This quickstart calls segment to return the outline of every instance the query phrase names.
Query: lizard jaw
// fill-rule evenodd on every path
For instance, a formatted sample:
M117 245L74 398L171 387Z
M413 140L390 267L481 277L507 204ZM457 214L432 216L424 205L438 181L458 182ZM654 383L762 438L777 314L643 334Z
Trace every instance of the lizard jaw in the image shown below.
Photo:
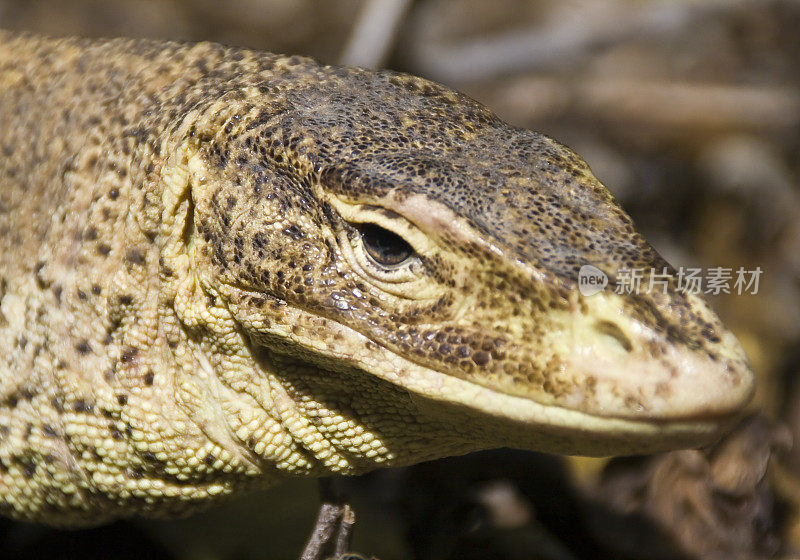
M736 410L710 411L703 415L670 418L654 416L621 417L552 404L544 404L524 395L515 395L426 367L402 356L347 326L330 319L325 321L325 328L332 334L338 334L354 343L347 352L332 345L316 349L309 357L316 362L315 356L319 357L318 367L325 369L332 357L337 362L367 373L408 391L420 417L446 418L446 425L458 426L458 436L475 449L506 446L515 448L576 455L595 456L648 453L707 445L719 438L738 417ZM284 337L304 346L310 342L301 335L284 333ZM302 322L303 311L293 310L295 317L291 322Z
M379 341L335 319L290 306L281 307L280 321L274 319L266 326L256 322L261 320L258 311L236 305L235 315L241 324L248 325L255 344L277 352L286 347L305 348L304 359L326 372L334 362L345 371L352 368L407 391L415 406L416 411L408 411L421 419L447 417L443 425L458 427L451 435L473 449L507 446L548 452L595 456L646 453L707 445L718 438L732 423L752 392L752 375L747 368L740 371L742 384L724 399L713 386L691 385L693 374L686 377L687 384L678 392L684 396L701 389L714 406L675 408L672 403L635 413L621 412L620 403L572 401L540 395L509 391L483 382L481 378L466 379L406 357ZM593 334L586 340L587 346L607 355L608 367L598 371L613 381L623 379L634 394L640 387L653 389L654 378L641 377L635 384L628 378L635 373L633 358L612 359L614 338L604 341ZM588 353L572 372L565 368L561 375L574 386L589 365L600 369L601 363ZM737 357L741 349L733 336L726 332L731 339L727 345ZM563 349L562 356L575 347L573 338ZM641 356L641 365L658 362ZM320 341L319 332L324 332L330 342ZM346 345L336 344L336 340L350 341ZM590 325L599 317L593 313ZM570 325L577 324L573 316Z
M723 435L739 417L738 412L725 412L674 419L651 417L628 418L602 415L556 405L543 404L526 397L508 394L462 379L424 368L412 363L398 364L399 358L393 361L396 368L394 374L383 377L408 389L420 413L434 417L445 415L453 416L448 423L461 426L465 433L476 440L476 448L507 446L516 448L573 455L602 456L649 453L708 445ZM374 369L371 374L381 376Z

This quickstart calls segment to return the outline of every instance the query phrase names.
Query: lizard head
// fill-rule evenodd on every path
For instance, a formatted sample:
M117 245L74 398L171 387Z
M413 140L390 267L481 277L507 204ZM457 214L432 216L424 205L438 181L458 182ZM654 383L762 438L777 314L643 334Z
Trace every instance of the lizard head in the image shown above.
M738 342L701 298L678 290L673 270L637 232L631 221L583 161L569 149L540 134L506 125L480 103L435 84L410 76L308 66L310 79L302 86L282 86L280 81L253 86L247 105L220 106L203 149L204 174L213 177L196 197L198 243L203 244L227 303L252 342L278 355L292 355L347 384L349 372L363 372L405 390L421 410L436 409L436 403L462 418L479 442L582 454L634 452L703 444L716 437L751 397L754 379ZM580 268L593 265L613 282L626 269L644 271L643 288L653 270L671 277L651 290L617 294L611 288L583 296L578 285ZM269 104L252 100L269 95Z

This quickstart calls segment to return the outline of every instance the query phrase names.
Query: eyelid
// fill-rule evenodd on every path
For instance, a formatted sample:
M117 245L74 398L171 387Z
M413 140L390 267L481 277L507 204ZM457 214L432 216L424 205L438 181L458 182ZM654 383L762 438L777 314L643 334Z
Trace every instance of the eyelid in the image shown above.
M435 250L432 242L410 222L401 216L388 228L386 212L361 212L361 205L344 202L337 198L334 206L338 215L332 233L336 239L341 258L348 264L349 271L364 282L373 286L385 295L416 301L432 301L441 297L444 288L436 282L431 282L430 276L426 271L424 255ZM358 230L360 223L373 223L401 236L414 249L416 256L410 264L401 266L391 271L368 262Z
M416 224L401 214L389 208L369 203L363 203L347 200L339 196L334 195L327 198L327 199L340 218L347 223L349 227L353 228L362 223L372 223L384 228L402 237L414 250L418 254L423 256L436 249L436 244L428 238Z
M349 264L352 271L363 280L376 286L383 291L400 296L404 296L405 292L398 287L423 280L422 278L414 273L411 266L402 266L392 270L386 269L370 263L369 258L361 246L360 236L352 234L354 229L350 227L346 230L341 230L339 236L339 245L343 257Z

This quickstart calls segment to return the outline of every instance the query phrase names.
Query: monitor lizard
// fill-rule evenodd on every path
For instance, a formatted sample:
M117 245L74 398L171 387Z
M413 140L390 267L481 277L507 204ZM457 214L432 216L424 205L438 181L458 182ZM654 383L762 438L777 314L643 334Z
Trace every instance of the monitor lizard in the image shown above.
M208 43L59 39L0 31L0 513L60 527L93 525L126 515L179 515L241 491L273 484L285 477L351 474L499 446L569 454L604 455L649 452L707 444L721 434L753 394L753 376L740 345L700 296L682 292L673 276L662 289L628 293L608 289L587 297L577 288L580 267L592 264L614 282L625 268L674 272L634 228L631 220L576 153L542 134L510 126L476 101L433 82L401 73L326 66L304 57L282 56Z

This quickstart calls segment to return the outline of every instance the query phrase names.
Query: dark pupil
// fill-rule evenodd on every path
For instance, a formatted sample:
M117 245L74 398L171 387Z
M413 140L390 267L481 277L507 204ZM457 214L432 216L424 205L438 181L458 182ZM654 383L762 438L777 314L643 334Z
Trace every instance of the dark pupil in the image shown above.
M370 257L380 265L391 266L400 264L410 257L414 252L412 247L398 235L388 230L374 224L362 224L359 227L364 247Z

